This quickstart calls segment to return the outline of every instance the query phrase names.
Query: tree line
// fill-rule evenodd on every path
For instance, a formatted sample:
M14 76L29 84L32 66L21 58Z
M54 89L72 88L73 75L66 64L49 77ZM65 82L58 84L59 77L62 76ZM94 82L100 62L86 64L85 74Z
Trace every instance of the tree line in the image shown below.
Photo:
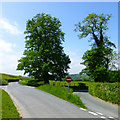
M57 80L61 80L68 74L67 70L70 68L69 65L71 62L69 56L64 53L63 47L62 45L65 40L64 37L65 32L62 32L61 27L61 23L59 19L54 17L52 17L48 14L42 13L43 14L38 14L31 19L28 20L26 25L26 29L24 33L26 35L25 38L25 49L23 55L19 61L17 68L17 70L24 70L24 74L27 74L32 77L39 80L44 80L46 84L51 79ZM107 26L108 22L110 19L111 15L106 15L102 14L98 15L93 13L87 16L83 21L78 23L79 24L75 24L75 28L74 31L79 32L78 38L79 37L80 39L89 37L90 35L91 46L91 50L86 51L82 57L83 61L81 64L85 65L87 67L79 74L85 74L87 75L96 82L109 82L110 76L109 72L111 68L115 67L115 63L112 62L115 54L112 48L116 48L115 44L110 41L108 36L105 33L108 28Z

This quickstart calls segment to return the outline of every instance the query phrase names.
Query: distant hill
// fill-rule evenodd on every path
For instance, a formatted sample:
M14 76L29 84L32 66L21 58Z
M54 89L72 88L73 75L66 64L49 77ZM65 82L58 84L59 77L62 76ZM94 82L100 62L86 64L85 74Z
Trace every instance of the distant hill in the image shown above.
M84 78L88 78L86 79L90 78L86 75L73 74L69 74L70 77L74 80L82 80Z

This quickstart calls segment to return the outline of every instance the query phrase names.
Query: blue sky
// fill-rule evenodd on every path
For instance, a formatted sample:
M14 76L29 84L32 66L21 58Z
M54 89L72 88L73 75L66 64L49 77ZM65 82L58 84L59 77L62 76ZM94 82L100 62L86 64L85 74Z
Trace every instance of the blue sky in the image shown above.
M22 56L22 54L24 50L24 43L25 39L24 38L24 34L26 23L27 20L30 19L37 14L40 13L45 12L43 13L49 14L53 17L59 18L61 22L62 26L61 27L62 30L65 34L65 41L63 44L65 53L70 57L71 61L69 73L78 73L85 67L79 64L81 63L84 52L90 49L90 43L88 42L89 38L81 39L78 38L77 35L80 34L73 31L75 28L75 24L82 20L90 14L92 13L101 14L101 13L108 14L112 14L112 16L109 22L108 21L108 26L109 30L106 31L106 33L110 38L110 40L116 44L117 47L118 45L118 3L116 2L3 2L2 5L2 17L0 17L0 33L1 31L0 38L0 67L0 72L5 73L7 73L19 75L23 75L23 72L19 71L16 71L17 66L18 62L17 62Z

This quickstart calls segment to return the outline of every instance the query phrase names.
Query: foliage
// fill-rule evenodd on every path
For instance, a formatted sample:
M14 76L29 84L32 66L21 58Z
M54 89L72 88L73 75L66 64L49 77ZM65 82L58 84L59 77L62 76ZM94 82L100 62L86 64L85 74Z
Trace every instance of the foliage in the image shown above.
M84 109L88 108L81 102L83 101L81 101L79 96L75 95L72 94L72 89L69 90L69 92L68 92L68 88L64 87L56 86L46 85L42 85L44 86L40 86L36 88L39 89L54 95L65 100L78 106L79 107L86 108Z
M87 67L80 73L85 73L90 76L91 79L94 79L95 82L99 82L98 81L102 82L109 81L109 68L111 64L111 60L113 57L113 49L110 47L116 47L114 43L110 42L108 37L105 35L105 31L109 28L107 26L108 20L110 20L111 15L105 15L103 14L99 15L92 13L94 14L90 14L82 21L82 25L79 21L79 23L75 25L76 27L75 31L79 31L81 33L78 35L80 39L83 38L87 37L89 34L91 38L91 43L92 49L85 52L82 58L85 61L81 63Z
M44 81L36 80L22 80L18 82L20 83L18 84L25 85L32 86L36 87L44 84Z
M0 80L0 85L8 85L8 81L4 80Z
M110 82L120 82L120 70L113 70L109 72L110 78Z
M51 79L56 79L60 80L67 75L67 70L69 67L70 60L68 56L64 53L62 45L62 42L64 42L64 33L60 30L61 25L60 21L58 19L47 14L41 13L43 14L38 14L32 18L33 19L27 21L26 30L24 33L26 34L25 49L24 54L23 52L24 57L21 58L18 65L17 70L23 70L25 71L24 74L28 73L28 74L36 79L44 78L45 83L48 83L48 80Z
M68 77L69 75L72 79L72 81L82 81L86 80L87 81L88 80L89 82L89 76L87 75L75 74L69 74ZM65 78L64 80L66 80Z
M108 101L112 103L114 103L120 105L120 98L119 100L120 96L119 97L120 88L119 83L91 83L93 84L89 84L89 93L92 95L102 99L106 101Z
M29 80L21 80L20 79L19 84L23 85L27 85L28 81Z
M79 89L80 90L84 89L88 89L88 85L87 87L86 82L78 81L74 81L70 82L70 85L69 85L71 89L72 88L74 90ZM68 85L68 83L65 81L56 81L50 80L49 83L51 86L56 86L67 87Z
M82 81L90 81L90 79L86 77L84 77L83 76Z
M3 120L5 117L6 119L9 118L10 119L11 117L11 119L15 118L19 119L17 118L20 118L19 114L16 108L13 103L13 102L8 94L8 93L1 89L0 88L0 92L2 92L2 94L0 94L0 99L2 99L2 116ZM1 101L0 103L1 105Z

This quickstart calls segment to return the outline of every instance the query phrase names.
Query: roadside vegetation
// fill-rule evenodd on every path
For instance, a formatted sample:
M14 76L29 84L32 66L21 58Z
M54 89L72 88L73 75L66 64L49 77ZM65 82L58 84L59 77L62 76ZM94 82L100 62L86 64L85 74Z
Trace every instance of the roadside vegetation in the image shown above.
M24 70L24 74L28 74L32 78L28 78L20 76L14 76L3 74L2 75L1 83L6 84L12 82L19 81L19 84L32 86L61 98L81 107L86 108L83 104L78 96L72 94L73 91L87 89L90 94L97 97L115 104L120 104L118 91L119 93L119 88L120 89L118 84L116 84L120 82L120 70L116 66L118 65L118 61L120 55L115 52L116 45L109 40L109 36L106 35L106 31L108 28L107 24L111 17L111 15L107 14L97 14L93 13L88 15L84 20L75 25L74 31L79 33L78 37L81 39L90 36L89 40L91 48L84 53L82 57L83 62L81 64L86 67L78 74L70 75L73 80L70 84L70 93L67 89L68 83L64 80L68 75L67 69L71 68L68 66L71 62L69 56L65 54L62 44L64 41L64 33L61 29L61 23L59 19L47 14L43 13L42 14L38 14L31 19L27 20L25 35L25 49L23 54L24 56L18 62L17 70Z
M30 20L30 18L27 22L25 34L26 35L25 48L23 55L24 55L18 62L17 70L24 70L24 74L28 74L31 78L24 77L11 75L0 73L0 85L6 85L10 82L14 82L19 81L19 84L24 85L33 86L39 89L54 95L58 97L76 105L83 108L87 109L80 99L77 95L73 95L72 92L78 90L83 90L87 89L90 94L97 97L109 102L120 105L119 94L120 88L119 84L120 80L120 70L116 67L118 59L120 59L120 55L115 52L113 48L116 48L116 45L110 41L108 36L105 33L108 28L107 25L112 15L106 15L102 14L98 15L93 13L88 15L84 20L75 25L74 31L79 33L78 37L81 39L90 36L91 50L87 50L84 54L82 58L83 62L81 64L86 67L78 74L68 75L67 69L70 69L69 65L71 62L69 56L65 54L62 45L64 41L64 33L61 29L61 22L56 18L44 13L41 14L38 14ZM3 95L2 100L3 98L3 118L15 118L15 117L19 118L17 111L10 98L6 92L2 90ZM66 76L71 76L73 80L70 84L70 90L68 93L68 84L65 80Z
M0 80L0 85L8 85L8 81L4 80Z
M57 81L55 85L52 84L54 84L53 82L55 81L49 81L50 84L44 84L44 81L40 81L36 80L32 81L34 80L31 81L23 80L19 82L19 84L24 85L33 86L40 90L44 91L56 96L69 102L74 104L75 105L79 107L81 107L85 109L87 109L87 107L81 102L83 101L81 101L79 96L75 95L72 94L73 90L71 87L69 92L68 93L68 89L66 85L68 84L67 82L63 82L61 85L61 86L59 85L60 81ZM66 84L65 87L63 83L67 83Z
M18 82L20 83L18 84L24 85L38 87L36 86L44 85L44 81L34 80L22 80Z
M95 96L103 100L107 101L111 103L120 105L120 101L119 97L120 97L119 95L120 87L118 82L110 83L93 82L79 81L72 81L70 84L70 89L71 87L74 91L77 90L88 90L89 94L92 94L90 95ZM49 85L56 86L63 86L67 87L68 85L68 83L64 81L52 81L52 79L49 83L51 84Z
M120 89L120 85L117 83L91 83L93 84L89 84L89 94L90 94L99 98L103 100L107 101L111 103L120 105L120 94L119 96Z
M95 96L103 100L107 101L111 103L120 105L119 94L120 87L118 83L119 82L109 83L94 82L86 81L75 81L73 80L70 84L70 88L73 93L73 91L82 90L88 90L89 94L92 94L90 95ZM24 85L34 86L39 88L40 89L44 91L52 94L63 99L67 100L64 95L67 95L65 94L62 95L64 96L59 95L61 93L57 92L58 95L57 96L55 90L56 89L58 88L58 91L61 87L61 89L64 88L68 91L68 83L65 81L59 81L49 80L49 84L46 85L45 86L43 81L39 81L39 82L36 80L32 81L28 81L24 80L25 81L20 81L19 84Z
M0 101L0 105L2 109L2 112L1 110L2 113L2 119L13 119L14 118L19 119L20 117L18 112L14 104L13 103L13 102L8 94L8 93L1 89L0 88L0 93L3 93L1 94L0 94L0 98L2 101L1 103ZM2 106L1 104L2 102Z
M20 80L34 80L31 78L25 77L13 75L2 73L0 73L0 85L8 85L9 82L18 82Z

